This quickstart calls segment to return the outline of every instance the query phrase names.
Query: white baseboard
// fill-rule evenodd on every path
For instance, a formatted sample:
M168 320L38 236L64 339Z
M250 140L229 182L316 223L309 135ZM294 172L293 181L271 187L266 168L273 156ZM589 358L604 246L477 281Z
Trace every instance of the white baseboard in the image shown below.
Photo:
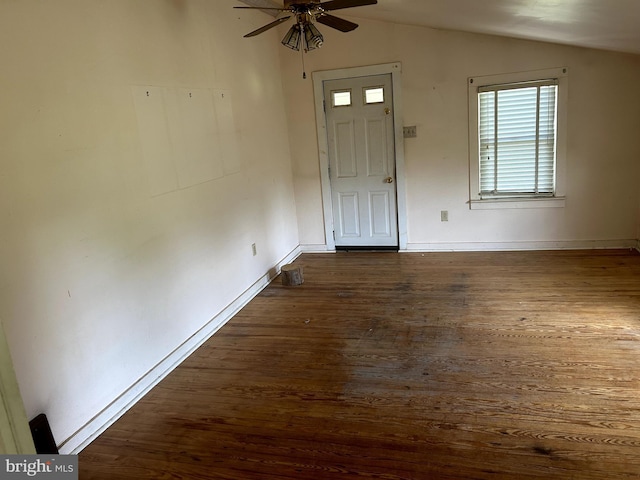
M300 247L296 247L222 311L165 358L86 424L68 438L59 447L60 454L77 454L114 423L138 401L223 326L269 284L279 273L282 266L294 261L301 253Z
M596 240L592 241L584 240L554 241L499 242L445 242L423 243L408 243L406 249L398 250L402 252L449 252L482 251L513 251L546 250L577 250L600 249L637 249L640 253L640 240L621 239L623 240ZM324 244L308 244L299 246L301 253L337 253L329 248Z
M305 245L300 245L300 249L302 253L336 253L335 249L329 249L326 244L309 244Z
M406 250L401 250L404 252L453 252L476 251L519 251L542 250L577 250L600 249L627 249L638 248L640 242L633 240L623 240L567 241L543 241L521 242L474 242L434 243L409 243Z

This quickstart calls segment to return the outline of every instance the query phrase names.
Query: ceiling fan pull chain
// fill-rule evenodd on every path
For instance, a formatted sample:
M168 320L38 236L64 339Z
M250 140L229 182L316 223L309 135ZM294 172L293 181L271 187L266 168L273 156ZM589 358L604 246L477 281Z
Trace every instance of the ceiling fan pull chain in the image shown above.
M306 71L304 57L305 49L303 48L300 49L301 53L302 67L303 73L302 78L306 80L307 76L306 75Z

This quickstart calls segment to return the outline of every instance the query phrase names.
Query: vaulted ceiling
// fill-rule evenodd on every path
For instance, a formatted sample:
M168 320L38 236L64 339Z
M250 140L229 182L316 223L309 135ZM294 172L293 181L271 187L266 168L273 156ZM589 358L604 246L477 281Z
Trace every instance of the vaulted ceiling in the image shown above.
M436 28L489 34L631 53L640 54L640 0L379 0L377 5L341 10L340 15ZM240 0L246 4L257 6L282 6L282 1L270 0Z

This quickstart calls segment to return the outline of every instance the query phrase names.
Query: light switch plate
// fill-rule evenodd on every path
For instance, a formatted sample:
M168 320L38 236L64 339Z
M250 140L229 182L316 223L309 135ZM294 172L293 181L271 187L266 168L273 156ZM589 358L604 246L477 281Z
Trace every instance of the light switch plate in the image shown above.
M403 127L403 134L404 138L416 138L417 136L417 127L415 126L407 126Z

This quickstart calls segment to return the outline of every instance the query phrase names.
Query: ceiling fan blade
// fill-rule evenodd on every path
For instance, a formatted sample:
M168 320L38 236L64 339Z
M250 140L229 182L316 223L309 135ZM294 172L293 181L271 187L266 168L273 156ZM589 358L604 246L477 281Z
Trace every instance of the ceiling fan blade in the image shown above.
M290 16L285 16L287 17L280 18L264 26L245 35L244 34L244 38L252 37L260 34L270 29L291 18Z
M239 9L246 9L267 10L271 10L283 12L287 12L291 10L287 9L280 8L264 7L260 7L240 6L235 6L232 8Z
M341 9L355 7L377 4L377 0L331 0L320 4L323 10L328 11Z
M349 32L355 30L359 25L335 16L324 13L316 17L316 21L330 27L338 30L342 32Z

